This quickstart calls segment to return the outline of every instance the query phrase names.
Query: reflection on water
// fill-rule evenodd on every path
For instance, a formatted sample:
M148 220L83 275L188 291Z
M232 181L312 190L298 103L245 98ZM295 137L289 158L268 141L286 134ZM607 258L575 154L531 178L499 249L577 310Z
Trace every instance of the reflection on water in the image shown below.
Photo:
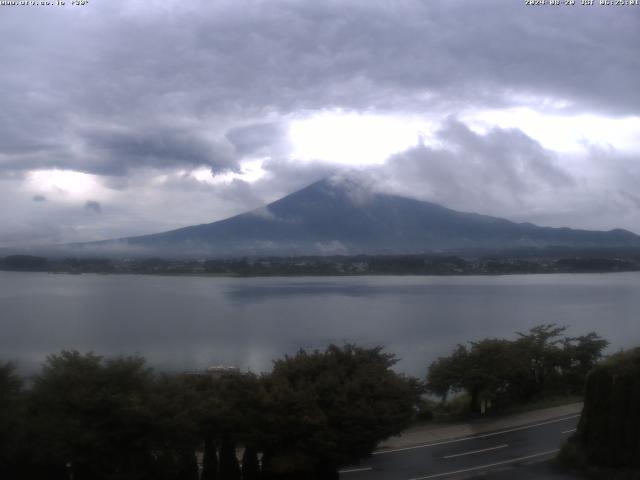
M326 295L335 295L353 297L385 295L413 295L425 292L424 285L382 285L360 284L341 284L324 281L312 282L290 282L283 281L280 285L232 285L227 292L230 299L242 302L256 302L273 298Z
M24 370L33 370L47 354L64 349L92 350L102 354L142 354L160 368L174 370L201 368L214 364L229 364L258 371L269 369L273 359L300 349L324 348L329 343L355 342L364 346L384 345L401 358L396 368L422 377L430 360L448 353L456 343L487 337L507 337L541 323L556 323L570 326L570 335L596 331L612 342L612 349L640 344L640 273L593 275L522 275L491 277L407 277L233 278L82 275L78 276L0 272L0 358L17 360Z

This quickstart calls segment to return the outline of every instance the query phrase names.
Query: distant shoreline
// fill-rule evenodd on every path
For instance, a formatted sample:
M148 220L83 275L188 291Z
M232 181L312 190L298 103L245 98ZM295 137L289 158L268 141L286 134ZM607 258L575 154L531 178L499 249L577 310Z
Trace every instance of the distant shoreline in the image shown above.
M264 257L254 258L181 260L153 258L133 259L81 258L56 259L24 255L17 255L0 258L0 271L38 272L56 274L126 274L247 278L252 277L292 277L381 276L491 276L500 275L574 273L612 273L640 271L640 254L628 255L617 255L613 252L596 256L581 254L573 255L515 255L497 254L481 256L437 255L370 255L319 257Z

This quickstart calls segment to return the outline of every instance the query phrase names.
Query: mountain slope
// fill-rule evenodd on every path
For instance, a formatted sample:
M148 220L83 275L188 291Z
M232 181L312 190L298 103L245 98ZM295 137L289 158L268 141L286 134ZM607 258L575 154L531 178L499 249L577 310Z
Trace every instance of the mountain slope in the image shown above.
M146 254L171 256L284 255L350 253L423 253L439 250L477 248L498 248L558 246L600 247L621 246L640 246L640 237L626 230L594 231L541 227L527 223L516 223L495 217L454 211L436 204L392 195L368 193L352 182L324 179L262 208L213 223L187 227L163 233L81 245L85 248L111 249Z

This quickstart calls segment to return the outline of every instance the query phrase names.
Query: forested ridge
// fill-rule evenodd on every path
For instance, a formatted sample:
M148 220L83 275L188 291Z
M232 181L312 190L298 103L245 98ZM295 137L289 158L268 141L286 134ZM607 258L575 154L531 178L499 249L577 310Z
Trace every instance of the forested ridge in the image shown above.
M640 249L602 248L598 249L544 249L492 252L475 252L421 255L349 255L217 258L183 259L169 258L88 258L48 258L30 255L12 255L0 258L0 270L13 271L80 274L85 273L122 274L242 276L308 276L403 275L490 275L544 273L592 273L640 271Z

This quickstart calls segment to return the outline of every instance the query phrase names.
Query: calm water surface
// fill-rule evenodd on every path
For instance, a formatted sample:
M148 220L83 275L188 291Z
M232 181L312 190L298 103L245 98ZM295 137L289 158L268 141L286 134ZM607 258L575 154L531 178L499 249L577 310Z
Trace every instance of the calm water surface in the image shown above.
M390 277L219 278L118 275L62 275L0 272L0 360L16 360L24 372L34 370L47 355L65 349L90 350L106 355L142 353L156 367L172 370L195 369L217 364L233 365L258 371L268 370L273 359L301 348L323 348L330 343L355 342L365 346L384 345L401 358L396 369L422 377L430 360L449 353L456 343L487 337L513 337L515 331L524 331L540 323L554 323L571 326L569 332L576 335L596 331L612 343L611 350L640 345L640 273L585 275L524 275L485 277Z

